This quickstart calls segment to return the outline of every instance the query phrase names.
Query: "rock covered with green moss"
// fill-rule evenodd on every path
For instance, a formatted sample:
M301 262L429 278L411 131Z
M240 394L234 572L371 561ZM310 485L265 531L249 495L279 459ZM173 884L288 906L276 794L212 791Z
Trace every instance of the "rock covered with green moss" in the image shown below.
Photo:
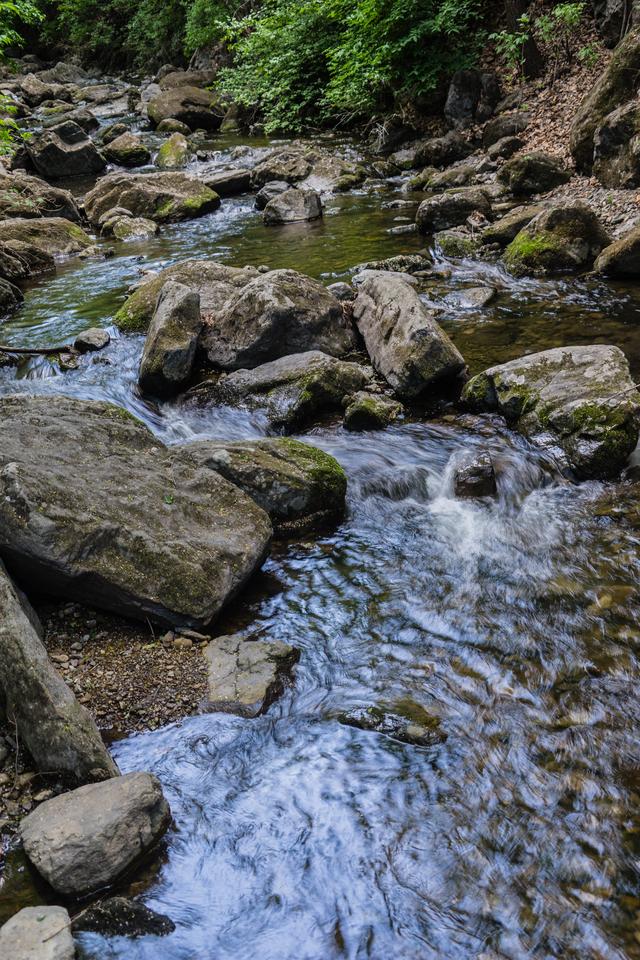
M160 397L167 397L180 391L190 378L196 354L198 340L202 327L199 296L196 292L173 280L168 280L161 290L146 339L140 366L138 381L141 391Z
M400 417L404 409L402 404L384 395L371 393L364 391L360 391L345 398L345 406L344 425L347 430L356 431L383 429Z
M523 229L538 215L544 212L545 207L540 204L520 205L507 213L507 214L488 226L482 231L481 238L483 244L497 244L504 248L515 239L519 232Z
M33 247L45 254L51 256L68 255L78 253L90 247L93 241L79 225L61 217L42 217L40 218L14 218L0 221L0 243L11 243L15 242Z
M104 155L109 162L126 167L134 167L143 166L149 163L151 159L151 153L140 138L131 132L127 131L109 142L104 149Z
M51 593L126 616L173 625L203 627L212 622L223 605L238 592L266 555L272 530L268 515L240 490L215 473L175 459L141 422L117 406L62 397L22 395L0 399L3 440L0 451L0 555L25 582L45 583Z
M115 173L102 178L85 198L85 212L91 224L98 225L105 213L116 207L126 208L135 216L145 217L160 223L180 221L199 217L216 209L220 204L219 196L194 177L178 172L159 172L144 174L131 174Z
M537 443L550 448L581 478L605 478L614 476L620 472L637 443L640 423L640 396L630 376L628 363L621 350L608 344L557 348L526 356L489 369L470 380L464 388L462 399L473 410L499 413L520 432Z
M162 145L159 150L155 162L159 170L173 170L180 169L186 166L189 161L191 154L189 144L185 136L179 132L174 132Z
M37 177L29 175L21 171L11 174L0 174L0 219L16 217L28 218L43 217L62 217L76 223L80 221L80 214L75 200L69 191L54 187Z
M610 238L594 213L585 205L577 203L570 205L554 207L537 214L517 235L507 248L504 257L506 267L517 275L541 275L579 270L589 267L601 250L610 243Z

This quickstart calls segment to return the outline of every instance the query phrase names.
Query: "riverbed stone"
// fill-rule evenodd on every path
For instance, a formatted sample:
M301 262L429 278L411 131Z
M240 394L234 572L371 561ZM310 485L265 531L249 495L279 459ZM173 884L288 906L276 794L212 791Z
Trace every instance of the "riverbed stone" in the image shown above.
M109 141L104 150L104 155L109 162L126 167L134 167L143 166L151 162L151 153L140 138L128 131Z
M412 399L455 380L466 366L463 357L435 320L434 315L421 301L416 291L399 276L381 274L369 278L359 286L357 299L354 304L354 317L374 366L402 399Z
M53 187L40 178L29 175L22 171L17 171L12 174L0 174L0 219L15 217L61 217L76 223L80 221L80 214L75 200L69 191Z
M225 112L217 93L189 85L185 85L163 90L156 96L150 99L147 105L148 117L155 127L164 120L175 119L188 126L191 130L200 129L214 132L220 129Z
M539 150L521 154L509 160L503 165L498 174L498 180L516 196L528 196L545 192L565 183L570 179L571 173L555 158Z
M343 355L356 345L353 329L340 304L322 284L293 270L274 270L253 279L240 290L233 293L203 330L201 341L210 362L218 368L229 370L251 367L292 353L319 350L335 356Z
M483 309L491 303L496 298L496 289L485 286L478 286L459 289L451 292L445 296L444 300L447 305L467 310L476 309L474 310Z
M270 439L227 442L205 440L187 444L175 449L204 467L214 470L241 489L269 514L277 533L302 532L340 520L344 513L347 482L346 474L333 457L319 449L301 441L287 438L268 438Z
M506 266L516 275L541 275L579 270L590 266L601 251L610 244L610 238L594 212L583 204L577 203L549 208L534 217L516 236L505 250L504 258Z
M54 256L75 254L91 247L92 242L90 238L80 226L61 217L44 217L40 218L13 218L0 221L0 244L15 241L35 247L46 255Z
M491 213L491 204L485 191L477 187L461 189L455 189L428 198L421 203L416 214L416 223L421 233L431 233L464 224L471 215L478 214L488 218Z
M322 217L322 202L319 194L314 190L307 190L292 188L271 199L264 209L263 218L265 225L275 225L306 221L312 221Z
M220 204L220 197L196 178L181 172L162 172L142 174L113 173L101 179L85 198L85 211L90 223L96 225L105 212L114 207L125 207L134 215L144 217L160 223L180 221L202 216L216 209Z
M506 160L510 158L524 147L524 142L519 136L505 136L487 148L487 156L491 161Z
M545 207L541 204L531 204L517 207L487 227L482 232L481 236L483 244L491 244L496 243L505 248L516 236L524 228L539 214L543 213Z
M416 145L411 163L411 167L418 168L432 167L442 168L464 159L472 153L473 149L466 139L456 131L451 131L444 136L427 139Z
M396 420L402 413L404 408L400 403L387 396L360 391L345 398L344 428L353 432L370 430L383 429Z
M640 397L630 376L628 363L621 350L608 344L557 348L526 356L489 369L470 380L464 388L462 400L475 411L498 412L513 427L538 444L549 447L565 460L579 478L609 478L620 472L637 443L640 419Z
M263 714L281 693L287 676L299 658L299 650L281 641L267 642L249 638L242 634L216 637L204 650L208 671L208 707L213 710L237 714L248 719Z
M65 907L43 905L34 907L25 907L8 920L0 929L0 956L9 960L73 960L76 956L75 946L71 933L71 920Z
M594 268L596 272L605 276L617 278L638 279L640 275L640 226L636 226L621 237L615 240L603 249L595 261Z
M111 338L108 331L99 327L92 327L82 332L76 336L74 343L74 347L78 352L83 353L99 351L109 345Z
M76 784L116 776L118 772L103 743L94 721L53 667L33 621L33 613L9 577L4 566L0 561L0 699L7 722L28 750L38 770L48 773L57 773ZM5 491L7 478L3 469Z
M174 464L169 449L164 447L142 423L120 408L104 402L77 400L60 396L19 396L0 397L3 442L0 451L0 555L18 578L45 586L51 593L136 619L197 628L207 626L264 560L271 536L271 521L248 496L209 470L200 470L186 463Z
M167 118L159 123L156 129L158 133L180 133L187 137L190 135L191 131L188 125L174 118Z
M153 850L168 828L171 818L169 806L163 795L160 783L151 773L136 772L95 784L83 786L44 802L21 822L20 833L27 856L38 872L59 895L74 897L83 896L111 885L136 863Z
M174 170L183 168L188 164L191 154L189 143L185 136L178 132L174 132L161 146L156 156L155 163L159 170Z
M483 453L474 457L468 462L462 464L456 469L453 480L455 496L460 499L472 499L495 496L497 492L495 470L492 459L488 453Z
M105 221L102 232L107 234L111 233L114 238L120 240L128 240L149 238L156 235L159 230L158 224L153 221L143 217L118 216L110 220Z
M290 189L290 184L282 180L273 180L268 182L257 192L255 200L255 205L258 210L264 210L271 200L286 192Z
M123 897L118 896L108 898L86 908L73 920L72 927L74 934L80 932L91 932L98 933L105 937L125 936L131 938L149 935L158 936L167 936L175 930L175 924L168 916L157 913L138 901Z
M519 111L520 112L503 113L488 121L483 128L482 137L482 145L486 151L495 144L507 137L513 137L523 132L528 127L530 120L530 116L527 112Z
M435 717L429 716L422 708L418 712L420 722L413 719L376 706L353 708L338 717L340 723L367 731L388 736L402 742L419 746L434 746L443 741L445 737L440 728L439 720Z
M286 182L289 186L305 179L312 171L312 162L304 155L304 151L294 148L286 148L277 150L270 154L255 167L252 172L252 179L254 187L261 188L270 182L277 181Z
M35 245L16 240L11 240L4 242L0 242L0 277L13 282L49 273L55 273L55 261L53 256Z
M166 397L176 393L187 383L191 375L202 325L199 294L183 284L168 279L161 290L147 336L141 361L138 382L142 391L160 397Z
M32 162L38 173L49 179L84 176L100 173L106 167L106 162L91 139L75 121L68 120L50 128L27 142L27 151Z
M241 168L229 168L222 170L216 170L209 173L200 173L199 175L204 183L208 187L218 194L221 198L234 197L251 191L251 171Z
M116 314L115 321L120 328L128 332L142 332L147 329L153 315L158 297L165 282L170 279L180 282L199 294L202 314L207 315L219 311L232 295L243 288L252 280L260 275L257 269L250 266L242 268L230 267L213 260L191 259L174 264L143 283L135 290Z

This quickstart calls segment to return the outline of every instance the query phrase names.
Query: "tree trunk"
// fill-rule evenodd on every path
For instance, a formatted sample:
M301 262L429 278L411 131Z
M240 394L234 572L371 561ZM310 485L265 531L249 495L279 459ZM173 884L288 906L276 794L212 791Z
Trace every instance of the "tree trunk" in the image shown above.
M524 77L529 79L537 76L541 73L544 61L541 53L533 36L529 35L523 49L523 61L522 70ZM508 31L514 33L519 31L518 19L528 10L529 0L505 0L505 8L507 27Z

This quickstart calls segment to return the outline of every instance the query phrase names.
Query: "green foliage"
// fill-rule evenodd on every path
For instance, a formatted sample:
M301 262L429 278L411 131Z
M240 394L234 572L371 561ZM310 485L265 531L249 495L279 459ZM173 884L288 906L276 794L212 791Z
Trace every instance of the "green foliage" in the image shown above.
M513 33L506 30L490 34L489 39L493 41L497 52L509 69L520 75L523 71L525 60L525 48L530 37L531 19L529 15L524 14L517 20L517 29Z
M23 41L19 31L22 26L27 26L36 23L42 19L42 15L36 5L28 0L0 0L0 62L6 59L8 48L21 46ZM7 154L13 149L15 142L19 135L17 126L14 119L16 108L8 96L0 94L0 155Z
M597 44L591 43L579 49L577 56L579 61L585 64L587 67L592 68L596 66L600 58L600 50Z
M556 5L549 14L542 15L535 20L535 35L552 61L556 70L561 60L568 64L572 62L574 56L576 32L583 21L586 7L585 2L569 2Z

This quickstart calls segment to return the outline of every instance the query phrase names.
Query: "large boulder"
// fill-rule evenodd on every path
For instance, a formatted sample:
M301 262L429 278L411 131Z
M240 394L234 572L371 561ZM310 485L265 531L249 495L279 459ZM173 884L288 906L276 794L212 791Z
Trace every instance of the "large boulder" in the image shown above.
M572 174L556 159L542 152L537 151L521 154L507 161L502 167L498 174L498 178L515 196L527 196L545 192L568 181Z
M248 718L255 717L265 712L282 691L287 676L299 658L299 650L281 641L266 642L246 637L242 633L233 635L217 637L208 644L204 652L208 671L208 706L217 711L232 713Z
M594 133L593 173L603 185L610 188L631 189L640 185L640 107L635 100L609 113Z
M597 273L614 278L636 279L640 278L640 226L637 226L609 245L604 248L595 261L594 269Z
M594 139L596 131L606 117L620 106L634 99L640 80L640 31L632 30L618 45L604 71L580 105L573 121L570 138L570 148L578 169L582 172L591 172L594 150Z
M430 167L442 168L465 158L473 152L472 146L456 131L451 131L444 136L429 139L418 144L413 154L411 166L415 168Z
M308 177L312 169L312 163L301 150L293 148L284 149L275 151L262 160L252 171L253 186L259 188L272 181L279 181L294 184Z
M494 73L483 73L473 68L456 71L451 80L444 109L444 114L449 125L455 128L463 128L488 119L491 115L500 98L500 86Z
M610 243L610 238L595 214L583 204L577 203L548 209L536 215L516 236L506 249L504 257L506 266L517 275L541 275L579 270L590 266L600 251Z
M63 906L43 906L25 907L8 920L0 929L0 956L9 960L73 960L76 956L75 946L71 933L71 924L68 912Z
M199 464L215 471L249 495L271 518L276 532L299 532L340 519L344 513L347 479L343 470L334 458L317 448L293 439L273 438L261 440L231 442L199 441L178 448Z
M251 178L251 171L241 168L227 168L222 170L216 169L209 173L201 171L199 176L205 184L222 198L232 197L250 192L252 183Z
M322 217L322 204L320 196L315 190L307 190L292 188L280 194L269 201L264 209L263 220L266 225L275 225L305 221L312 221Z
M485 124L482 135L482 145L487 150L492 146L507 137L513 137L523 132L529 124L530 120L530 115L525 112L514 112L512 113L504 113L494 118Z
M85 198L85 211L90 222L96 226L104 214L116 206L126 208L135 216L143 217L160 223L176 222L201 216L214 210L220 205L220 197L196 178L177 172L161 172L145 174L114 173L102 178Z
M11 240L4 242L0 242L0 277L5 280L14 281L27 279L49 273L55 273L55 262L54 257L37 246L17 240Z
M637 25L639 12L636 1L629 4L628 0L592 0L591 5L596 26L599 34L608 47L615 47L627 31L630 25Z
M151 153L139 137L130 132L126 132L111 140L104 148L104 155L109 162L126 167L136 167L143 166L149 163L151 159Z
M13 574L50 592L124 615L174 625L207 626L262 562L269 544L272 529L268 517L243 492L212 472L173 462L171 454L138 420L120 408L101 402L86 402L63 397L19 395L0 398L3 442L0 449L0 554Z
M163 270L157 275L145 281L135 290L116 314L115 321L121 329L133 332L140 332L146 330L152 317L159 294L166 281L171 279L184 284L200 296L201 311L203 315L217 313L232 295L243 288L252 280L260 275L256 269L249 266L242 268L230 267L213 260L203 260L193 259L177 263Z
M285 181L269 181L256 193L255 205L258 210L264 210L269 203L271 201L290 189L290 185Z
M189 143L185 136L178 132L174 132L162 145L157 153L155 163L159 170L174 170L183 168L188 164L191 154Z
M139 384L142 391L162 397L176 393L186 384L191 375L199 337L202 327L199 295L184 285L169 279L162 288L145 342L139 373Z
M465 364L463 357L434 319L434 314L423 304L414 288L400 276L380 274L371 276L360 285L354 307L354 317L375 367L384 377L397 394L403 398L414 399L435 386L451 382L463 371Z
M558 452L579 478L607 478L618 474L637 444L640 418L640 397L630 376L626 357L617 347L604 345L557 348L523 357L489 369L470 380L463 391L463 399L473 410L495 412L504 416L508 423L535 442Z
M173 69L159 78L158 83L161 90L168 90L176 88L192 87L199 88L205 87L212 84L215 79L215 71L210 69L196 70L181 70Z
M164 90L150 100L147 105L147 111L150 121L156 126L164 120L175 119L183 123L193 130L200 128L209 131L218 131L224 118L224 110L216 93L192 86L186 85L173 87Z
M131 773L99 784L87 785L44 802L21 822L20 832L26 854L37 871L60 896L81 897L111 885L133 866L154 849L170 824L171 814L158 779L149 773Z
M55 670L39 637L31 610L25 608L24 597L17 591L0 561L0 702L6 721L29 752L39 771L60 774L72 782L83 783L115 776L118 772L105 747L94 722L87 710L79 704L72 692Z
M497 244L505 248L519 233L524 228L539 214L544 213L545 207L540 204L517 206L503 217L491 224L482 231L481 239L484 244Z
M290 354L316 349L338 357L353 348L355 340L353 331L340 303L322 284L293 270L275 270L257 277L231 296L206 325L202 335L202 344L211 363L220 368L228 370L250 367Z
M0 244L14 241L34 247L46 255L54 256L78 253L88 248L92 245L91 239L80 226L60 217L45 217L37 219L13 218L0 221Z
M80 222L80 213L71 192L53 187L39 178L18 171L12 174L0 174L0 219L15 217L62 217L74 222Z
M70 102L72 98L71 92L65 89L63 85L58 82L50 80L48 81L43 78L31 73L25 76L20 82L19 86L22 97L27 104L32 107L36 107L47 101L54 101L56 100Z
M489 217L491 213L491 205L485 191L476 187L460 189L454 189L428 198L421 203L416 214L416 223L420 232L429 234L465 223L468 217L477 213L485 217Z
M289 432L332 411L341 409L344 396L366 387L370 381L370 373L358 364L339 360L319 351L307 351L278 359L249 370L239 370L221 377L217 384L193 389L190 393L195 402L212 402L243 407L247 409L263 411L273 428Z
M45 131L27 142L27 151L34 166L39 173L49 179L85 176L99 173L106 167L106 162L91 139L75 121L68 120Z

